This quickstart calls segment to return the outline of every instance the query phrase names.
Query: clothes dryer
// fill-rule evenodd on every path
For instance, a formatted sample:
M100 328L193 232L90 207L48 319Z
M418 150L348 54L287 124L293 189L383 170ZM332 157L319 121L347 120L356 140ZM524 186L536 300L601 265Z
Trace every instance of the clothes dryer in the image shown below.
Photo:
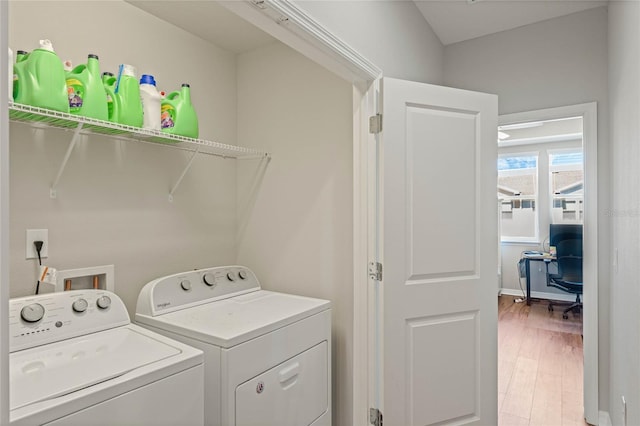
M330 301L262 290L254 273L244 266L225 266L185 272L159 278L147 284L140 293L137 305L136 322L152 330L205 351L205 421L206 425L317 426L331 424L331 312Z

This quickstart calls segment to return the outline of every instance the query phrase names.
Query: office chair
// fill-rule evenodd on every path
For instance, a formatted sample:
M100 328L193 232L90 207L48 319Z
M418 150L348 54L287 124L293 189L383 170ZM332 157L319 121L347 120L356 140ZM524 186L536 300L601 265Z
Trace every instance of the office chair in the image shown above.
M576 301L572 303L566 303L550 301L547 309L552 312L554 305L559 306L568 306L563 313L563 318L568 320L568 312L573 311L579 313L582 307L581 297L583 290L583 260L582 255L583 251L582 247L583 243L582 236L582 225L551 225L550 234L550 245L556 246L556 259L558 272L554 274L549 272L549 262L545 262L547 275L547 286L554 287L569 293L576 295Z

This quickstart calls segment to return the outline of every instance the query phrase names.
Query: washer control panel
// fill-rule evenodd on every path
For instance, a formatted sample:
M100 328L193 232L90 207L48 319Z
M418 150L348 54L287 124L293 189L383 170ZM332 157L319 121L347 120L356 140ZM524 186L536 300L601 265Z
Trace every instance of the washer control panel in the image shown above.
M45 294L14 299L10 300L9 309L10 352L16 351L128 324L130 323L129 315L122 300L116 294L103 290L90 290L86 289Z
M159 278L145 285L138 298L136 314L153 316L220 299L226 298L260 289L260 285L254 273L248 268L241 266L224 266L190 271Z

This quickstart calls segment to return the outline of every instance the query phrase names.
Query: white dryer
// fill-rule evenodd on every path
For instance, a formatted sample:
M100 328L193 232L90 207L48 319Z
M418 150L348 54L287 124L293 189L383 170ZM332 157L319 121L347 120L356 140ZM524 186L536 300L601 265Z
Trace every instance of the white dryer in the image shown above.
M244 266L227 266L185 272L157 279L147 284L140 293L137 304L136 321L150 329L203 350L205 355L205 424L231 426L284 426L331 425L331 313L329 301L262 290L254 273Z
M98 290L76 290L14 299L10 300L10 422L12 426L27 425L203 425L203 352L130 323L129 316L121 299L111 292Z

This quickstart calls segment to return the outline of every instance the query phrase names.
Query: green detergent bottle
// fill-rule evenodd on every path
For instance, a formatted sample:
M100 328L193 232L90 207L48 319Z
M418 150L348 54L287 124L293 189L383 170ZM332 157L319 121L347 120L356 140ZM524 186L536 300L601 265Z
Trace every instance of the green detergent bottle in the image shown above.
M106 121L108 118L108 113L104 87L102 83L97 55L89 54L87 64L78 65L70 71L66 72L66 80L69 108L70 113Z
M119 66L119 72L117 77L107 74L103 74L103 82L107 98L107 108L109 121L125 125L136 127L142 127L143 119L143 113L138 80L135 76L135 68L129 65L124 64Z
M189 84L182 84L181 90L169 94L161 103L161 127L163 132L197 139L199 135L198 121L196 113L191 101Z
M15 101L16 97L16 96L19 89L19 83L17 74L15 72L15 67L14 70L12 77L12 96ZM17 50L15 58L15 62L21 62L28 56L28 52L23 50ZM13 67L14 65L15 64L10 65Z
M64 112L69 112L65 74L62 63L55 53L50 40L40 40L40 47L19 59L14 66L14 99L16 103L28 105Z
M102 72L102 78L103 88L105 92L106 99L107 105L107 116L109 121L114 121L113 114L113 107L114 103L112 94L109 89L110 85L110 79L113 79L113 84L115 87L115 78L113 73L109 72Z

